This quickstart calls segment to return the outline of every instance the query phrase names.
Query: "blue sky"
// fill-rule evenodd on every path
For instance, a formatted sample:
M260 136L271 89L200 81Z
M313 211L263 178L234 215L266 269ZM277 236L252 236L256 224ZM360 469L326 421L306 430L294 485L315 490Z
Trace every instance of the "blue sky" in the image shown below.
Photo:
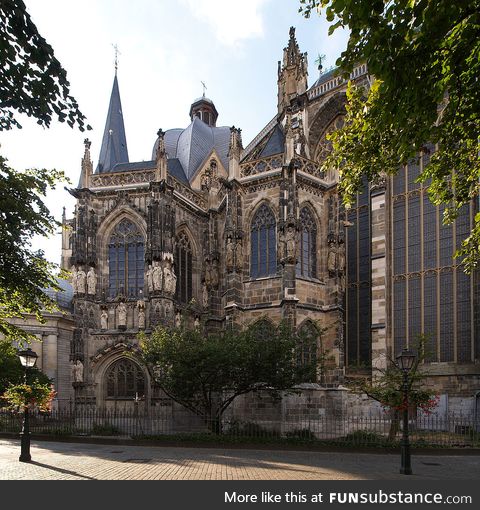
M167 129L187 126L190 103L202 94L201 80L207 84L206 95L213 100L219 113L217 125L242 127L244 147L276 113L277 64L288 41L289 26L294 26L301 51L309 53L309 85L318 77L315 61L319 53L326 55L326 67L332 65L346 46L347 34L338 32L333 36L327 37L328 23L316 14L306 21L298 12L299 0L100 0L85 0L66 4L65 0L25 0L27 8L41 33L53 47L56 55L67 71L72 93L94 129L86 135L56 121L49 130L43 129L30 119L21 119L24 129L3 133L0 140L2 153L16 169L39 167L63 169L76 186L78 179L85 135L91 138L94 167L98 157L114 74L114 43L120 50L118 75L130 161L150 160L158 128ZM72 214L74 203L72 197L61 188L48 196L48 204L56 217L60 218L63 204L67 209L67 217ZM52 239L35 241L34 247L44 249L48 258L57 263L60 259L60 235Z

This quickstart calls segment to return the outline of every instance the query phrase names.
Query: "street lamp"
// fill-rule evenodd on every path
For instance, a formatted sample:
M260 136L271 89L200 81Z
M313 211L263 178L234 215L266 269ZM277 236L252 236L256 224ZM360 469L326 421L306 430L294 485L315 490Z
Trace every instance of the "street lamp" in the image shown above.
M19 459L22 462L31 462L30 447L29 413L28 404L24 408L24 413L22 426L22 430L20 434L21 438L21 453ZM18 352L19 357L22 365L25 369L25 384L27 384L27 374L29 369L35 366L38 356L34 351L29 348L29 349Z
M400 472L401 474L410 475L412 474L410 453L409 430L409 388L408 379L409 373L413 366L415 361L415 355L411 350L404 348L401 354L397 356L398 367L402 370L403 378L403 386L402 384L404 409L403 412L403 433L401 443L401 465Z

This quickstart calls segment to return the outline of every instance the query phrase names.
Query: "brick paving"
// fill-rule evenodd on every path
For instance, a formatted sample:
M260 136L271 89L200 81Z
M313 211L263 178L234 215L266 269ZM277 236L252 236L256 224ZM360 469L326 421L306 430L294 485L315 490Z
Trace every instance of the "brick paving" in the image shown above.
M20 448L19 440L0 439L0 480L44 480L48 479L91 480L121 480L134 479L157 480L335 480L343 479L358 480L406 479L399 472L399 455L341 452L322 452L213 448L167 447L123 445L105 445L32 441L32 463L20 463L18 459ZM414 475L407 478L428 480L443 479L477 479L480 471L480 455L438 455L414 455L412 462Z

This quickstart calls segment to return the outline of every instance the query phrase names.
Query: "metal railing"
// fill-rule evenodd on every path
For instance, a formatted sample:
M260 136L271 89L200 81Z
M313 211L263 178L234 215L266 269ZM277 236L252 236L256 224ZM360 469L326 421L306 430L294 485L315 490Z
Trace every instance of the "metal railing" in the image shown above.
M147 409L100 409L93 407L78 407L74 409L59 409L46 414L35 412L31 414L30 427L32 434L47 434L57 436L101 436L137 438L208 439L237 441L241 438L247 441L311 442L360 447L380 447L397 446L401 435L401 423L387 414L380 413L374 416L324 415L305 417L292 415L283 418L263 416L246 418L232 408L219 420L207 420L185 409L172 406ZM418 416L409 420L410 437L413 447L480 447L480 421L472 415L450 415L440 416ZM0 433L20 433L22 414L0 409Z

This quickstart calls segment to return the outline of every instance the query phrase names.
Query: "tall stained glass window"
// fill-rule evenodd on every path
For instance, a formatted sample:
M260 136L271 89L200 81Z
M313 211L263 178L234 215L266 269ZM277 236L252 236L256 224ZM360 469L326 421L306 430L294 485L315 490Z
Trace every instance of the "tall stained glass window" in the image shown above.
M300 212L300 223L301 227L300 234L300 251L296 269L297 275L313 278L317 276L316 268L317 264L316 255L317 245L316 247L317 231L316 223L311 210L307 207L303 207Z
M107 371L106 378L107 398L118 399L135 398L136 396L141 397L145 395L145 377L141 368L135 363L128 359L122 358L111 365Z
M110 237L108 246L109 254L109 296L112 298L120 294L130 297L138 297L143 290L144 284L144 239L140 230L136 224L127 219L123 219L116 226Z
M271 209L266 204L262 204L254 216L251 226L251 277L256 278L274 275L276 272L276 223L274 215Z
M176 247L175 270L177 278L177 282L176 297L178 301L187 304L192 298L193 293L192 288L192 264L193 260L191 243L186 233L182 232L176 237Z

